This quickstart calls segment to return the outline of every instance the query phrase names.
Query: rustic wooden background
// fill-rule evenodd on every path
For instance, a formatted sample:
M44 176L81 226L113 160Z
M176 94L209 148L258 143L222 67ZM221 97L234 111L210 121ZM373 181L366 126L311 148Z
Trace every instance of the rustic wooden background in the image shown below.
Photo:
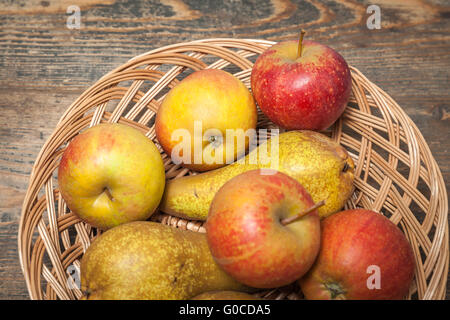
M276 41L297 38L300 25L307 30L307 37L331 46L339 51L351 65L355 66L393 97L418 126L429 145L440 167L449 191L450 175L449 147L450 101L449 79L450 67L450 0L404 0L362 1L349 0L325 1L251 0L205 1L183 0L120 1L56 0L0 0L0 279L0 299L27 299L28 295L19 264L17 250L17 233L21 207L33 163L40 149L51 133L64 110L86 89L104 74L136 55L161 46L189 40L216 37L259 38ZM369 30L365 24L369 14L365 10L372 3L381 7L381 30ZM68 15L66 11L71 4L81 8L81 29L69 29L66 25Z

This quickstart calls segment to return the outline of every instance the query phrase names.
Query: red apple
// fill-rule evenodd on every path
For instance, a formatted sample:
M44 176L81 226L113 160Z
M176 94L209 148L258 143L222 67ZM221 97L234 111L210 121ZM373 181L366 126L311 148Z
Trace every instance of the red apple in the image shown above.
M339 212L323 220L321 226L322 231L320 251L316 261L310 271L299 281L302 291L307 299L353 299L364 300L387 299L402 299L407 293L413 278L415 262L411 246L399 228L383 215L375 212L363 209L353 209Z
M252 287L261 288L270 288L286 285L298 279L307 272L313 263L320 246L320 222L317 210L311 197L301 184L287 175L275 171L270 174L265 174L260 170L252 170L241 174L228 181L216 194L212 202L206 224L207 236L208 243L212 254L217 263L230 275L240 282Z
M251 86L254 97L263 113L276 124L286 129L296 129L323 130L331 126L343 112L348 101L351 90L351 76L349 68L343 57L330 47L311 41L302 41L300 47L298 40L281 42L274 45L261 54L254 64L251 75Z

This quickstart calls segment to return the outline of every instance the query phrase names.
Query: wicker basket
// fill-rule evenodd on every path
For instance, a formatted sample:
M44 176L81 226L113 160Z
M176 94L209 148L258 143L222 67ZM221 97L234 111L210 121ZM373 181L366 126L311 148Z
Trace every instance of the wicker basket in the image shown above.
M251 70L255 58L274 42L260 40L210 39L168 46L137 56L103 77L81 95L65 112L53 133L40 151L32 171L22 210L18 241L20 262L31 299L78 299L82 293L75 284L81 257L98 231L81 221L68 210L57 188L56 174L61 155L70 140L84 129L102 122L121 122L139 129L155 142L154 120L159 104L169 89L194 70L209 68L221 68L233 73L249 87ZM416 259L415 279L409 293L409 299L445 299L449 257L448 220L448 202L444 181L437 165L419 130L393 99L363 76L357 69L352 68L352 94L346 112L327 133L349 151L356 164L355 192L346 204L347 208L362 207L381 212L402 229L412 246ZM171 226L201 232L205 232L201 222L188 221L157 212L151 219ZM303 296L296 285L260 292L260 296L273 299L299 299ZM171 180L194 172L173 164L157 143L161 151L166 171L166 178ZM273 127L272 123L259 112L258 127Z

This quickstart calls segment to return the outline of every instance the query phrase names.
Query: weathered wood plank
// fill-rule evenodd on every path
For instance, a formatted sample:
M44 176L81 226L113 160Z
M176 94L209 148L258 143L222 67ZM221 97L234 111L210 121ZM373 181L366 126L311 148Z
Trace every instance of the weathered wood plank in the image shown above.
M21 270L17 248L17 242L18 222L1 222L0 227L0 299L4 300L7 299L28 299L28 294L25 282Z

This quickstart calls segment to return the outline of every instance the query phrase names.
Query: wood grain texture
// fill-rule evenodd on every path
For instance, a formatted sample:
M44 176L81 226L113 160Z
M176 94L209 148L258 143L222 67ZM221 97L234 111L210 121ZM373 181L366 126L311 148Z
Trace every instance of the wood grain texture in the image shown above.
M134 56L158 47L184 41L215 37L258 38L276 41L297 38L300 25L308 31L306 37L324 43L338 50L350 64L358 68L371 80L392 96L419 127L440 167L449 191L450 181L449 140L450 108L449 78L450 68L450 6L447 0L318 1L256 0L203 1L185 0L118 1L22 0L18 1L0 0L0 262L0 299L28 299L17 255L17 228L22 202L34 160L65 109L86 89L103 75ZM378 4L381 9L381 30L369 30L366 26L367 15L366 8L371 4ZM66 9L74 3L81 8L81 29L68 29Z

